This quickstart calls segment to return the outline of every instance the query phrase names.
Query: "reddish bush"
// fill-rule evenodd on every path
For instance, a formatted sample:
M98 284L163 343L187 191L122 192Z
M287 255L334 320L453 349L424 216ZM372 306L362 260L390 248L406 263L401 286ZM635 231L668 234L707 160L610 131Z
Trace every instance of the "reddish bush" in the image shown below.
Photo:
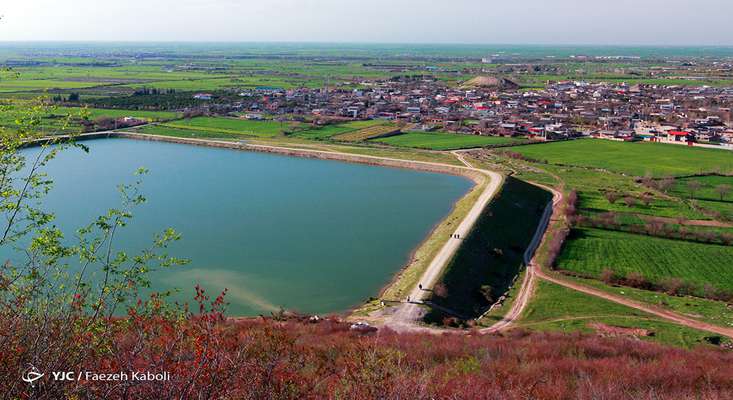
M626 274L625 283L628 286L638 288L649 288L650 285L646 278L642 274L638 272L633 271Z
M616 202L620 197L620 196L617 192L609 191L604 194L604 195L607 200L610 204L615 204Z
M505 336L397 334L388 330L366 335L348 331L348 325L328 320L316 324L249 320L228 321L206 315L182 321L162 318L144 321L132 319L107 352L85 359L80 368L102 373L128 370L170 372L170 380L165 382L143 382L111 384L107 382L73 381L53 388L40 383L32 390L18 379L17 364L6 370L0 380L0 388L6 397L48 399L64 398L153 399L203 398L208 399L313 399L332 398L395 399L500 398L505 399L632 398L636 399L687 398L724 399L733 395L733 353L703 347L690 351L669 348L632 339L556 334L529 334L517 330Z
M619 279L618 278L618 274L613 270L609 268L604 268L601 273L599 277L604 283L609 284L617 284Z

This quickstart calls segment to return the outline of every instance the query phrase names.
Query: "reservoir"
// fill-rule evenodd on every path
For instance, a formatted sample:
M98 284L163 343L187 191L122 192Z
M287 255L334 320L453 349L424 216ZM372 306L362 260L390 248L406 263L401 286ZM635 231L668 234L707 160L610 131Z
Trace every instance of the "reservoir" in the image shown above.
M306 313L343 312L377 294L409 260L412 252L427 236L435 225L450 213L453 206L474 184L466 178L426 172L169 143L139 141L115 138L86 141L89 153L74 148L63 151L45 169L56 184L43 202L45 210L57 213L56 223L69 239L74 237L74 232L111 208L121 207L117 185L135 182L134 171L143 166L150 172L143 177L142 192L148 201L134 210L132 223L118 234L116 248L134 254L150 245L155 234L171 226L184 237L169 249L171 255L192 260L188 265L157 271L152 276L153 290L181 289L173 297L176 301L193 303L194 288L198 283L212 296L227 287L228 316L247 316L270 313L282 307ZM29 158L40 149L23 150Z

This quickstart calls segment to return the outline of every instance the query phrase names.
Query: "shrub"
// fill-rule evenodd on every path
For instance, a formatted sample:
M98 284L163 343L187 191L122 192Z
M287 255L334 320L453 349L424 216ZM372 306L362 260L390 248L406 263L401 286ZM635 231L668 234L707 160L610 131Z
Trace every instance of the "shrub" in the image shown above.
M609 191L604 194L604 195L607 200L610 204L615 204L617 200L621 197L619 193L611 191Z
M601 273L599 278L605 283L608 284L617 284L619 279L619 277L617 273L613 270L609 268L604 268Z
M625 280L627 285L632 287L644 289L649 289L650 285L649 281L639 272L632 271L627 274Z

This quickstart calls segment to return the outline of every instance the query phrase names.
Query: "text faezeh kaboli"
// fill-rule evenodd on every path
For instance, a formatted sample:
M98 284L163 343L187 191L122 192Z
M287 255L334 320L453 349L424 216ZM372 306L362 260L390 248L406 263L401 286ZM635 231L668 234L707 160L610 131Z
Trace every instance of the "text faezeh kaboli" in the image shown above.
M106 373L101 373L90 371L70 372L51 372L51 379L58 381L79 381L102 382L140 381L157 381L161 382L170 381L171 376L169 372L150 372L136 371L128 372Z

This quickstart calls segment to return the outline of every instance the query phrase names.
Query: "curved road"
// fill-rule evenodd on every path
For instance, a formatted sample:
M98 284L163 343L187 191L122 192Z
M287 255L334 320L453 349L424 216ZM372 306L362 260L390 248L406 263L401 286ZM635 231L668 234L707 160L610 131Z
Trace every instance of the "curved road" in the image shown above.
M501 187L503 182L503 176L497 172L475 168L458 153L454 152L458 159L466 165L466 169L482 174L490 179L486 187L465 217L453 232L460 238L450 238L441 249L428 266L419 281L420 286L414 287L409 296L409 302L402 303L385 325L398 331L413 330L417 322L422 316L420 305L425 299L429 297L430 291L435 285L450 261L460 246L462 239L468 235L484 209Z

